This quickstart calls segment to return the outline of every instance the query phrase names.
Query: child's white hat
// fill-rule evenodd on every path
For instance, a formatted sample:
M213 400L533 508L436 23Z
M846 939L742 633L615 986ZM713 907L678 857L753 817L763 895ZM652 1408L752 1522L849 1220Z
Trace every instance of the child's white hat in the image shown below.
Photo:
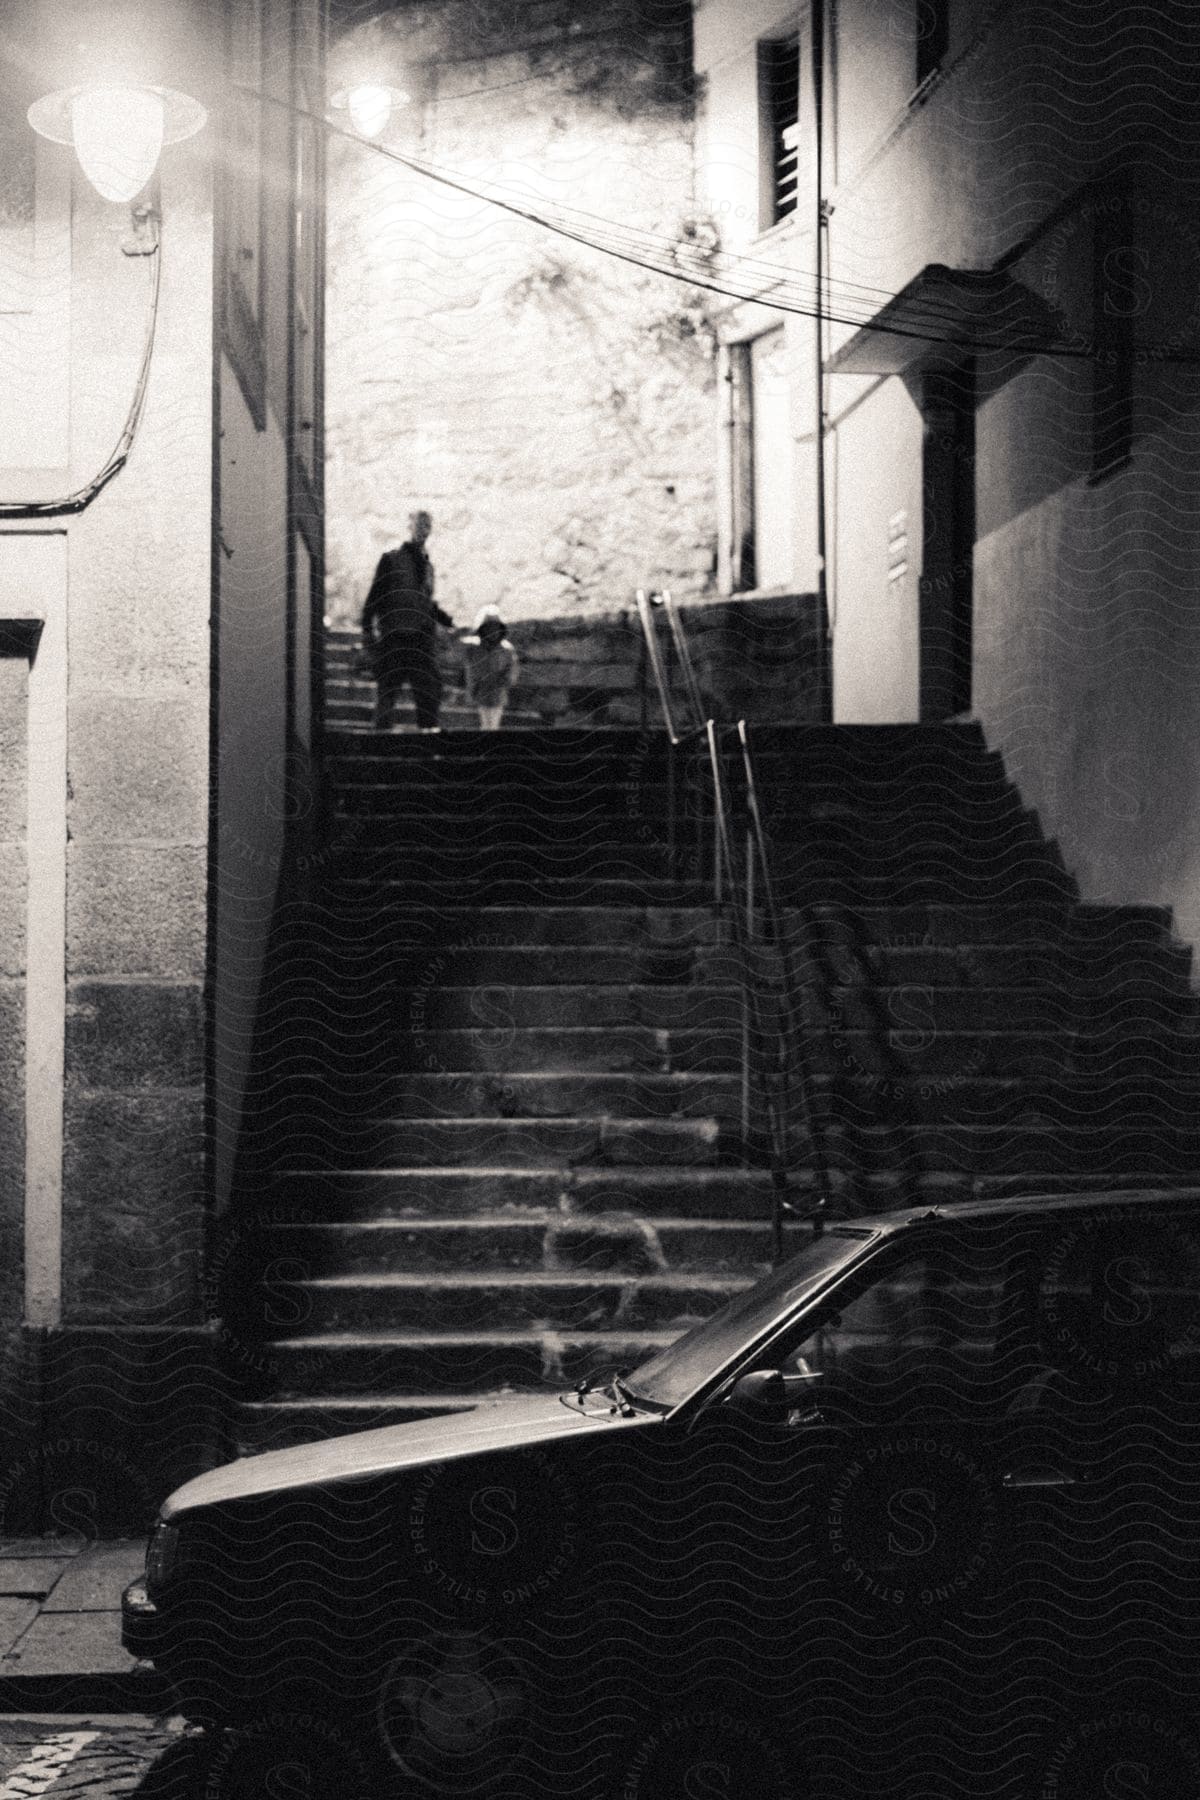
M480 610L474 622L473 630L477 633L487 624L499 624L502 630L507 629L498 608L493 605L487 605Z

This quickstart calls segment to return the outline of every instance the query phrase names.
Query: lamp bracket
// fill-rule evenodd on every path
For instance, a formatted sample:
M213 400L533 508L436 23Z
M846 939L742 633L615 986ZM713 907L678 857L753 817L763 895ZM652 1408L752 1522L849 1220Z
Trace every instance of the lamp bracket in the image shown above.
M143 257L155 254L160 246L161 216L157 196L135 200L130 207L131 229L130 234L122 240L121 249L126 257Z

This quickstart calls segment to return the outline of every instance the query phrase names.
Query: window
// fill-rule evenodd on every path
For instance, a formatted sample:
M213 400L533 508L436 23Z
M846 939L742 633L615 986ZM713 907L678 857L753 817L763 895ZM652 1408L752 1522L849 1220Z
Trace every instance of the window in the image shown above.
M730 548L730 588L734 593L754 589L786 589L793 579L794 465L788 352L784 328L775 328L752 340L728 346L733 455Z
M945 1234L918 1250L883 1264L862 1286L772 1350L769 1362L812 1383L812 1399L828 1422L857 1427L936 1418L1085 1425L1103 1399L1169 1408L1176 1419L1200 1419L1200 1225L1184 1212L1176 1218L1134 1207L1125 1212L1069 1214L1058 1220L994 1221Z
M766 40L759 44L759 88L762 185L761 189L760 226L766 230L796 212L798 191L799 92L799 35L794 35Z
M795 1345L780 1363L786 1375L801 1374L813 1380L813 1399L830 1420L861 1424L935 1415L994 1416L1003 1404L1004 1384L997 1380L996 1355L1010 1269L1002 1245L975 1247L951 1239L896 1263Z
M949 31L949 0L917 0L916 18L917 32L916 63L916 84L918 88L943 65L948 49Z

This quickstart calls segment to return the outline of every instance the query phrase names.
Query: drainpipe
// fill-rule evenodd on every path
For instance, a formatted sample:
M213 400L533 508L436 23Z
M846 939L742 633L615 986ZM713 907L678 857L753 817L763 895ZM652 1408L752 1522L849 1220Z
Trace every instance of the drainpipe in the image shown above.
M820 711L823 719L832 719L832 630L829 618L827 572L824 373L823 364L824 336L825 235L828 223L824 195L824 130L825 0L810 0L811 67L814 132L814 194L815 198L814 237L815 286L814 316L816 433L815 444L818 628L823 633L819 680Z

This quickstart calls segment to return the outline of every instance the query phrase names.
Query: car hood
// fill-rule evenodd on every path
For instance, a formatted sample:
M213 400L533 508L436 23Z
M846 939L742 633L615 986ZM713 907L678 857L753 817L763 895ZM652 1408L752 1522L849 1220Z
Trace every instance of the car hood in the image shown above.
M654 1423L658 1415L642 1413L626 1417L606 1410L586 1413L562 1402L556 1394L507 1398L467 1411L437 1416L417 1422L347 1434L318 1442L243 1458L198 1476L172 1493L161 1509L163 1519L176 1519L185 1512L222 1503L248 1500L288 1491L389 1474L443 1460L524 1447L574 1435Z

